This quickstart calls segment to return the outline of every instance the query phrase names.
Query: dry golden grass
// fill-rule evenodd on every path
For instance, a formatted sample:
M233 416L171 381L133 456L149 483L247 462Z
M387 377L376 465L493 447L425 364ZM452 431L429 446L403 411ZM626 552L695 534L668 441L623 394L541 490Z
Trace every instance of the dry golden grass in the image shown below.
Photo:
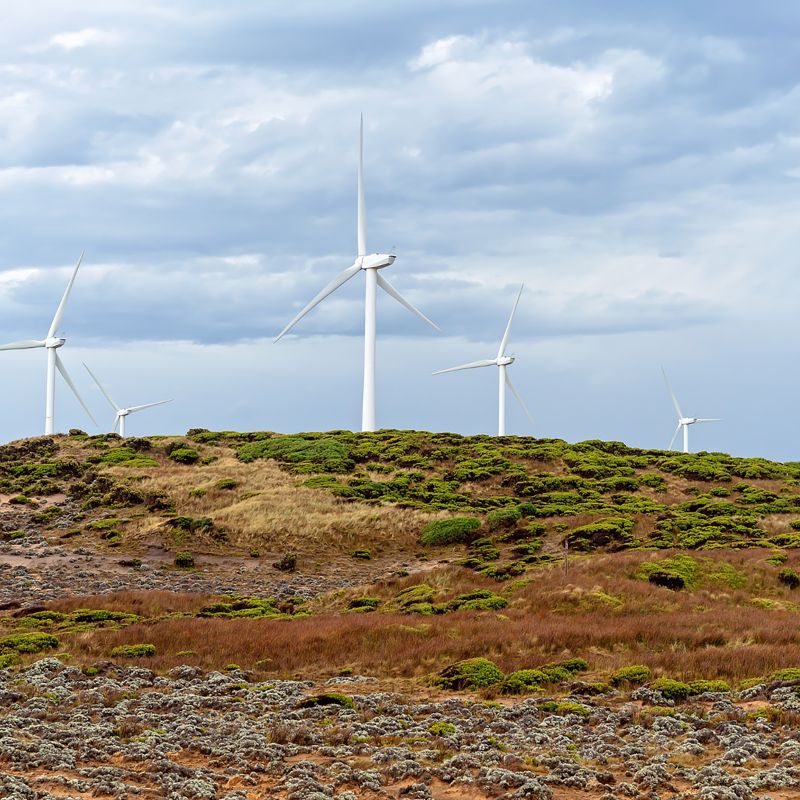
M203 454L217 455L217 460L207 465L180 465L161 457L161 467L150 472L122 467L109 467L105 470L121 478L136 479L136 486L145 491L165 492L173 500L177 514L194 517L209 517L228 534L225 549L257 550L277 553L292 550L302 553L314 553L324 560L330 554L346 554L356 548L370 548L374 555L396 555L415 551L419 531L428 521L447 514L434 514L388 505L375 505L340 500L327 491L303 486L304 477L289 474L269 459L245 464L234 457L229 449L206 446L199 448ZM164 519L162 515L150 514L132 521L124 532L129 542L165 537ZM232 479L238 483L235 489L216 489L215 484L222 479ZM221 549L207 538L203 543L209 549ZM203 496L192 496L191 490L205 490Z

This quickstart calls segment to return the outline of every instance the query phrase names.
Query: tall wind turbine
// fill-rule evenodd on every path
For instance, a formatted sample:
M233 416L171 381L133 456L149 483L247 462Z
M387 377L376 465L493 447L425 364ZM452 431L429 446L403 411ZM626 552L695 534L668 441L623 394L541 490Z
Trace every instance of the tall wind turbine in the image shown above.
M522 283L515 301L496 356L492 359L486 359L469 363L454 367L436 371L433 375L469 369L492 366L497 366L499 370L498 375L498 436L504 436L506 431L505 420L505 412L506 398L505 391L507 386L516 398L529 420L533 423L533 420L521 397L515 388L507 372L507 368L515 361L514 357L505 354L512 324L524 286Z
M119 427L119 434L123 439L125 436L125 420L128 415L149 408L172 402L172 400L167 400L124 408L118 406L85 362L81 362L93 380L116 413L113 430L115 433Z
M676 438L682 427L683 429L683 453L689 453L689 426L698 423L721 421L716 418L702 418L686 417L683 413L680 407L677 399L668 380L666 373L662 367L662 373L674 406L678 419L678 423L668 448L671 451Z
M286 326L274 341L279 341L301 319L328 296L361 271L365 273L364 375L362 409L362 431L375 431L375 363L376 341L376 298L378 286L435 330L440 331L439 327L408 301L380 274L380 270L393 264L396 258L395 254L367 253L366 238L366 215L363 178L363 113L360 124L359 155L357 185L358 198L357 213L357 240L358 252L353 264L339 274L314 297Z
M50 327L44 340L26 340L0 345L0 350L16 350L37 348L41 347L46 349L47 357L46 402L45 435L54 434L55 371L57 369L92 421L97 424L91 412L79 394L64 365L56 350L64 346L66 339L56 336L66 307L67 302L84 255L83 252L76 265L51 323Z

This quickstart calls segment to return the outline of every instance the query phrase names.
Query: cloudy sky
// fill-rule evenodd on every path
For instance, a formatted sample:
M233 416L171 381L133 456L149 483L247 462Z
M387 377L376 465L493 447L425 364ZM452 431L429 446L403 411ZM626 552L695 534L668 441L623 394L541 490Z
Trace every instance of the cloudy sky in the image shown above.
M692 429L692 447L800 461L800 431L796 422L800 227L800 7L788 0L754 6L744 0L666 3L515 0L296 1L228 0L15 0L5 5L0 50L0 340L43 337L78 254L87 251L61 331L68 341L61 355L105 430L114 416L80 364L85 360L122 405L175 397L174 403L130 419L131 433L183 432L189 427L291 431L357 427L360 423L363 278L353 279L275 346L271 338L355 253L355 177L359 113L364 112L368 250L398 254L386 276L445 331L437 336L386 295L378 299L378 425L388 427L492 433L496 425L496 373L487 369L433 377L432 370L494 355L518 286L526 283L511 342L513 378L535 418L532 427L509 396L509 431L575 440L601 438L665 448L676 422L659 368L665 366L686 413L725 420ZM43 427L45 356L41 350L0 353L2 384L1 440L39 434ZM62 382L58 384L56 426L94 429Z

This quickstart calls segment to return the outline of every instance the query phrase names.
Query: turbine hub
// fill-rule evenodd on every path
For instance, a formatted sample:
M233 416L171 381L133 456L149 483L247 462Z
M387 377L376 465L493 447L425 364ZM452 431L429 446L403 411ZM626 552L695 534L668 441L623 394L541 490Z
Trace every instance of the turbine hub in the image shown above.
M393 254L380 254L376 253L374 254L366 255L361 257L361 265L362 269L379 269L387 267L394 263L396 256Z
M121 417L125 417L129 415L130 411L129 409L120 409L118 412L118 416Z
M50 337L45 340L45 347L49 349L53 349L62 347L65 343L66 340L64 338L56 337Z
M514 357L506 356L501 356L497 358L496 363L499 366L507 366L511 364L515 361Z
M689 425L693 424L697 422L697 418L684 418L680 419L680 424L683 425Z

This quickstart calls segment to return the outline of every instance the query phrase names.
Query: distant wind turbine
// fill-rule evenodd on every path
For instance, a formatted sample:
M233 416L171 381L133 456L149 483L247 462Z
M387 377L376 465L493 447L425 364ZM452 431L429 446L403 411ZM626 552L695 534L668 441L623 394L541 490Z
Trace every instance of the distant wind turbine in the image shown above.
M722 421L716 418L700 418L686 417L683 413L676 397L672 389L663 367L662 372L678 418L678 423L668 448L671 451L676 438L682 427L683 429L683 453L689 453L689 426L698 423L717 421Z
M84 367L116 413L113 430L116 432L118 427L121 438L125 436L125 420L128 415L145 409L172 402L172 400L167 400L124 408L118 406L85 362L82 362Z
M488 359L472 362L454 367L436 371L433 375L475 368L494 366L499 367L498 404L498 436L504 436L506 431L505 420L505 390L507 385L516 398L529 420L533 423L533 419L520 395L515 388L507 372L507 368L515 361L515 357L506 355L505 351L508 343L511 327L524 286L522 283L516 299L498 350L497 355L494 359Z
M384 291L438 332L440 328L408 301L380 274L379 270L392 265L397 257L393 254L366 253L366 215L363 178L363 114L360 123L359 156L357 183L358 198L357 213L357 233L358 253L353 264L338 275L315 296L286 326L274 340L278 341L310 311L327 297L358 273L364 270L366 287L365 294L364 373L362 411L362 431L375 431L375 363L376 341L376 304L377 286L381 287Z
M76 265L54 316L45 340L26 340L0 345L0 350L17 350L44 347L47 352L46 414L45 423L45 435L54 434L55 369L57 369L92 421L97 424L91 412L79 394L64 365L56 350L64 346L66 339L56 336L66 307L67 302L84 255L83 252Z

